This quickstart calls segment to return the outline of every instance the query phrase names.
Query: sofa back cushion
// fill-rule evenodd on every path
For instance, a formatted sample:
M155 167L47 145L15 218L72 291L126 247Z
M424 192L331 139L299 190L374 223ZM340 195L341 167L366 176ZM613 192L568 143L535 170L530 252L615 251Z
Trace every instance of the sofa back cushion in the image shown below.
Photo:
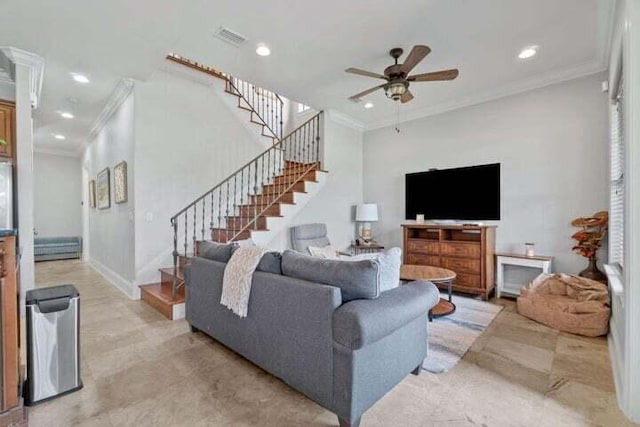
M239 246L232 244L225 244L209 241L204 241L199 243L199 256L210 260L225 263L229 261L233 253ZM258 271L276 274L282 274L281 263L281 253L273 251L275 252L267 252L261 259L256 269Z
M204 241L199 243L199 256L210 260L225 263L229 261L233 252L233 246L229 244L223 244L215 242L209 241Z
M342 296L343 303L358 299L375 299L380 295L379 274L379 263L375 260L365 260L350 262L318 258L287 250L282 254L282 270L284 275L313 282L334 286L340 288Z
M272 251L264 254L259 263L256 269L258 271L281 275L282 273L281 263L282 259L282 255L280 252Z

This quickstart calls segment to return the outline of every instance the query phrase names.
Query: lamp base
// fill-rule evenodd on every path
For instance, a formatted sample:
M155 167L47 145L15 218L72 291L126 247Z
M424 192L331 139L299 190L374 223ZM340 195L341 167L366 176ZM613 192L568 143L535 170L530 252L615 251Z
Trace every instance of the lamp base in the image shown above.
M373 238L370 226L370 224L366 223L365 223L361 229L359 234L360 240L366 244L373 242Z

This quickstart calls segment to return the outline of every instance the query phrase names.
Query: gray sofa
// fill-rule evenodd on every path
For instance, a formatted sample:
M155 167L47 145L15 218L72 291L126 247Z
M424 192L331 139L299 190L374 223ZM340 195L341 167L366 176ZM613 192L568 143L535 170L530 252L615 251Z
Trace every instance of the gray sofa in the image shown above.
M337 415L341 426L358 426L362 414L411 372L418 374L427 350L427 312L438 302L438 289L430 282L413 282L383 293L372 299L354 299L353 291L292 276L321 275L325 282L338 279L342 273L336 269L336 261L320 260L287 251L282 257L281 265L274 269L263 259L254 274L247 318L240 318L220 304L223 275L226 263L196 256L186 270L186 318L193 331L200 330L270 373ZM342 261L348 270L344 281L358 287L357 274L362 274L365 282L373 267Z

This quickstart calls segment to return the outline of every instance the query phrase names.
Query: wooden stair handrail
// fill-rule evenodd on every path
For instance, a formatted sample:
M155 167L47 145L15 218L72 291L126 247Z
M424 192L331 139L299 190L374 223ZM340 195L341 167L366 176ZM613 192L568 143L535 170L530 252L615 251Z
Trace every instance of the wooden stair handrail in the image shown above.
M261 158L271 150L276 149L285 144L294 134L317 118L320 118L324 111L321 111L309 119L292 131L280 141L271 147L254 157L228 176L215 186L210 189L197 198L187 206L171 217L172 223L178 217L206 197L212 192L221 187L236 176L241 170L246 168L251 164L255 162Z

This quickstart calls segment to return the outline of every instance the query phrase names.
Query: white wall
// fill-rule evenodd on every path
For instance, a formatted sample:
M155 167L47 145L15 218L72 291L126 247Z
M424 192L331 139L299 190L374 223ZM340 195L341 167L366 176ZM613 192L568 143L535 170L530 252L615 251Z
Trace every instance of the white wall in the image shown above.
M305 207L299 214L292 219L290 226L301 224L320 222L326 224L332 245L340 249L346 249L355 238L354 206L362 202L363 180L363 167L362 160L363 136L362 132L332 120L331 115L325 114L324 136L321 143L324 151L324 161L323 168L328 171L327 181L324 187ZM290 237L288 228L275 238L269 246L280 251L291 247Z
M15 100L15 94L16 90L15 88L15 84L8 82L0 81L0 99L4 100L13 101Z
M594 75L466 108L401 124L399 135L389 127L368 132L364 135L364 201L378 203L380 221L373 226L379 241L387 245L401 245L400 223L404 222L404 173L499 162L501 163L501 219L497 232L497 251L523 251L523 242L535 242L537 253L555 256L554 265L557 271L576 273L586 266L586 260L571 252L573 228L569 224L573 218L607 209L608 193L607 176L607 96L600 91L600 83L606 76Z
M173 237L170 221L172 215L235 171L245 163L265 149L264 140L257 144L256 135L260 128L250 129L237 115L240 110L228 101L236 102L236 98L224 92L224 84L221 80L210 78L188 78L163 71L155 74L149 81L137 83L135 91L136 107L135 143L136 243L136 280L139 285L159 280L158 268L172 265L171 256ZM248 111L243 120L249 122ZM201 237L199 224L197 238Z
M34 205L35 227L39 237L82 236L82 229L81 205L82 199L81 174L81 160L77 157L64 156L35 152L34 157Z
M88 170L91 179L97 180L97 174L105 168L110 168L111 207L107 209L90 209L89 218L89 229L91 249L90 254L90 262L102 273L109 278L131 297L135 297L137 292L135 284L134 242L135 228L133 212L135 198L133 191L134 174L132 172L133 167L134 125L134 95L129 95L114 112L85 150L84 165ZM114 203L113 167L123 160L128 164L128 202L120 204Z
M33 236L34 220L34 214L33 205L34 201L33 164L33 127L31 90L32 72L29 66L16 63L15 68L16 94L15 98L16 104L16 114L15 118L16 128L16 167L17 193L14 201L18 207L18 240L20 255L20 282L21 312L24 313L24 300L27 291L35 286L35 273Z

